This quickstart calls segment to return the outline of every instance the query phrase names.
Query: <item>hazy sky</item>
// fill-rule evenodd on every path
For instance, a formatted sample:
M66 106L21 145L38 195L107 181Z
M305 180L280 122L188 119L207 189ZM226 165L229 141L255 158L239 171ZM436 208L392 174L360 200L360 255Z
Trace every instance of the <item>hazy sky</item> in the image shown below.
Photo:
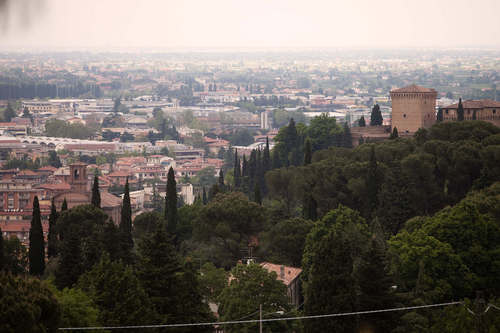
M101 47L210 48L315 47L470 47L478 46L500 48L500 0L233 0L9 0L0 0L0 47Z

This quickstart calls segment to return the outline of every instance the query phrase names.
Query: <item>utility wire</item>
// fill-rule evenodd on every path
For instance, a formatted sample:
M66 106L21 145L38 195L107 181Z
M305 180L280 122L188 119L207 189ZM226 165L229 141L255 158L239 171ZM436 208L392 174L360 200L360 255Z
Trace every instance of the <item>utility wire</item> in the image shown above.
M157 328L182 327L201 326L229 325L250 323L297 320L308 319L315 319L347 316L391 312L412 310L426 308L431 308L462 304L464 303L463 302L453 302L416 306L384 309L354 312L329 314L305 316L290 317L284 318L271 318L259 320L259 319L218 322L190 323L169 324L151 325L125 326L95 327L74 327L60 328L57 330L102 330L125 329L134 329Z

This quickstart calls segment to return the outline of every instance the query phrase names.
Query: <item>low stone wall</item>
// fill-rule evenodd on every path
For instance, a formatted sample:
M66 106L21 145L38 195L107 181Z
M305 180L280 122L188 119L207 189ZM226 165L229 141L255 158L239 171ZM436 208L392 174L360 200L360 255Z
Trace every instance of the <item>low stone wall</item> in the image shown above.
M372 141L381 141L389 138L391 131L391 126L367 126L365 127L352 127L351 130L353 148L354 147L358 146L361 138L365 140Z

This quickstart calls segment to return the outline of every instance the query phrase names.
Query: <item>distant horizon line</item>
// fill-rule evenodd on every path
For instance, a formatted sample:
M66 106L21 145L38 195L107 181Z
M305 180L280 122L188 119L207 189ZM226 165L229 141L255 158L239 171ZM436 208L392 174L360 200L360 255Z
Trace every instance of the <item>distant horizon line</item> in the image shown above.
M169 47L147 46L30 46L13 45L9 46L0 46L0 53L66 53L71 52L94 53L162 53L166 52L179 53L202 53L217 52L221 53L268 52L281 52L285 51L289 52L320 51L328 52L335 51L408 51L414 50L431 51L500 51L500 45L490 46L420 46L317 46L275 46L271 47L263 46L247 46L243 47L223 46L215 46L209 47L199 46L175 46Z

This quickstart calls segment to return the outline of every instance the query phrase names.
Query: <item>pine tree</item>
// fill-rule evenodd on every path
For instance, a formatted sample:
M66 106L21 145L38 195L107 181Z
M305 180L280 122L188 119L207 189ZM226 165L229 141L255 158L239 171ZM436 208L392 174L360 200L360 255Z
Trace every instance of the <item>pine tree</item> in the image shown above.
M101 203L101 199L99 189L99 181L97 172L95 173L94 180L92 190L91 204L98 208L102 208L100 207Z
M370 124L372 126L378 126L382 125L383 121L383 118L381 113L380 108L378 104L375 104L372 109L371 113Z
M464 119L464 110L461 97L460 99L459 97L459 101L457 111L457 120L459 121L463 121Z
M175 176L174 171L172 167L170 167L167 177L166 203L165 206L166 209L165 214L165 218L167 222L167 230L170 234L175 235L177 227L178 218L177 209L177 193Z
M266 145L264 149L263 158L263 162L262 162L264 173L270 170L271 170L271 158L270 153L269 140L267 136L266 139Z
M305 141L304 156L304 165L309 165L312 161L312 148L311 141L308 137Z
M364 116L360 116L362 117L358 120L359 127L364 127L366 126L366 122Z
M392 132L389 138L390 139L397 139L399 137L397 127L394 127Z
M240 161L238 155L237 148L235 151L234 171L234 180L235 188L238 189L240 188L241 184L241 170Z
M123 260L131 259L129 256L134 244L133 245L132 232L132 215L130 198L128 176L126 181L124 194L122 204L121 215L121 219L119 227L122 241L121 246L123 253Z
M64 198L61 208L61 212L68 210L68 205L66 199L67 198Z
M41 216L38 198L36 195L33 202L33 213L31 223L29 238L29 274L34 275L40 276L43 274L45 267L45 256L44 239L42 226L41 221Z
M56 226L58 215L54 201L52 199L51 210L49 217L49 228L48 237L47 254L48 258L51 258L57 256L57 226Z

